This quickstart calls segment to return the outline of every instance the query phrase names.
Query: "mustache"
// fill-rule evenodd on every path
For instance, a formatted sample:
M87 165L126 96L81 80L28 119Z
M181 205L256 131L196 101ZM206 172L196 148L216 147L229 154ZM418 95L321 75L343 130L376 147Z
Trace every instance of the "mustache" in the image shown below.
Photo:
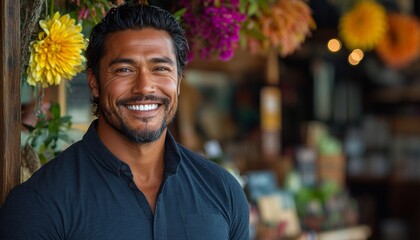
M126 105L130 103L141 101L145 101L147 100L152 101L156 101L161 103L166 106L168 106L170 101L169 98L165 97L161 97L153 95L135 95L131 97L118 100L117 103L119 105Z

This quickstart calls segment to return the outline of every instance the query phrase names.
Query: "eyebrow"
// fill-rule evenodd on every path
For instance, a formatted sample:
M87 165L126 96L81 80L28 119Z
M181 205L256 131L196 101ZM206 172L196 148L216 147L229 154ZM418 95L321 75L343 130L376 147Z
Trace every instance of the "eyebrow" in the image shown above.
M117 58L113 60L109 63L109 67L110 66L121 63L133 64L136 62L132 59L128 58Z
M157 58L153 58L149 60L148 61L148 62L153 63L167 63L173 65L174 65L174 61L170 58L166 57L155 57Z
M148 60L147 61L147 62L152 63L167 63L173 65L174 65L174 61L170 58L166 57L155 57ZM129 58L117 58L113 60L112 60L109 65L110 66L121 63L134 64L135 64L135 61L133 59Z

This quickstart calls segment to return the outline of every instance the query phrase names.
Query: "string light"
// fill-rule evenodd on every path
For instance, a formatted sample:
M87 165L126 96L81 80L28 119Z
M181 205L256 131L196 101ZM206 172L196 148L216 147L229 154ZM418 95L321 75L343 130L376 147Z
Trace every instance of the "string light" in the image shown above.
M332 52L338 52L341 48L342 46L341 41L335 38L329 40L327 45L328 49Z

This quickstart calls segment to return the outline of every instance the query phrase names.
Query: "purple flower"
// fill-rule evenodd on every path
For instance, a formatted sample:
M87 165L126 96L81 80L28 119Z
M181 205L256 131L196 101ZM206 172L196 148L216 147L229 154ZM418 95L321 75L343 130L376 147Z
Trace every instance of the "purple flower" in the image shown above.
M186 33L191 45L191 49L198 48L199 58L205 58L216 57L223 61L227 61L233 57L235 49L239 40L239 33L242 22L245 20L245 15L241 14L239 8L239 0L227 1L220 1L220 5L216 6L214 0L203 0L192 3L189 1L181 0L181 6L187 9L183 17L183 21L186 26Z

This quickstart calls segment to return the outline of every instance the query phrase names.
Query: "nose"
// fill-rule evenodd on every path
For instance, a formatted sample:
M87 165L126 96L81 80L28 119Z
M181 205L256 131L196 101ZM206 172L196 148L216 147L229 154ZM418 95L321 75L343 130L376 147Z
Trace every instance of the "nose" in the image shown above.
M135 78L134 81L133 93L146 95L147 94L153 93L155 90L155 84L153 80L153 76L152 75L147 73L147 71L143 70L141 71L139 71L139 72Z

